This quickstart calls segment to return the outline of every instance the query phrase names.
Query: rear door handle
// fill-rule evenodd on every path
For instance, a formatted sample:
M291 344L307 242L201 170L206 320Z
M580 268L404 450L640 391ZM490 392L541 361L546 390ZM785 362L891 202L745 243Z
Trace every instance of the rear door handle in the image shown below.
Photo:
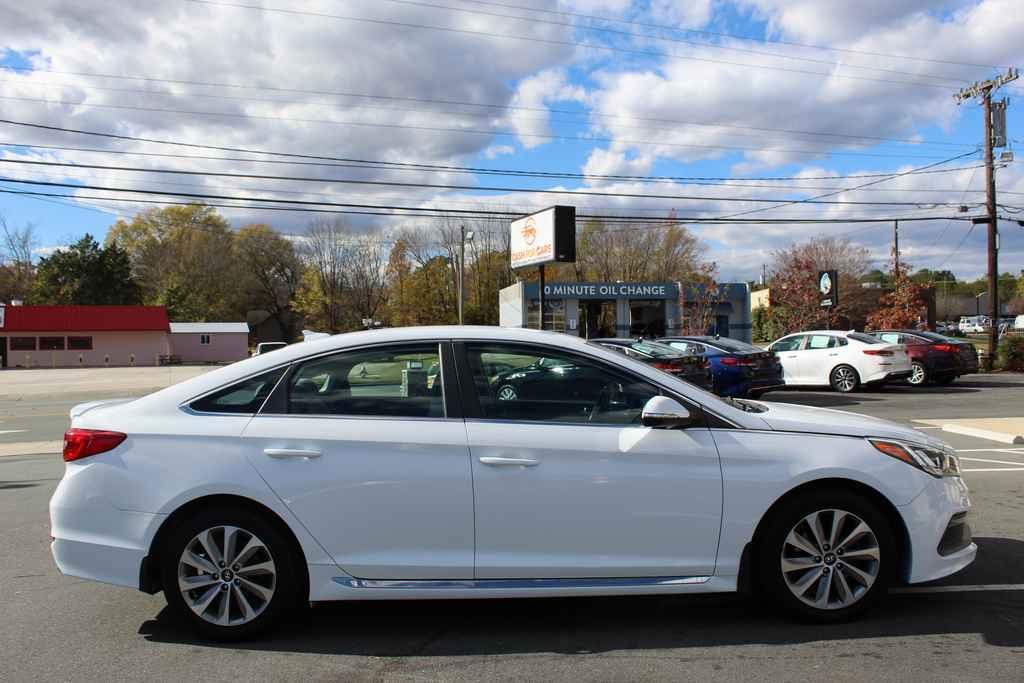
M539 465L540 461L528 458L521 458L499 457L485 456L479 458L479 462L485 465L492 466L514 466L531 467Z
M292 458L313 459L321 457L321 452L316 450L291 449L273 448L268 448L263 451L266 456L277 459L288 459Z

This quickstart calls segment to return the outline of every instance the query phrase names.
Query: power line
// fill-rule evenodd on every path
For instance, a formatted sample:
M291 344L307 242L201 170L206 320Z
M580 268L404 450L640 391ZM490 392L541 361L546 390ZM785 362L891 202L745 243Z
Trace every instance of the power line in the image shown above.
M906 222L936 221L950 219L964 221L971 218L960 216L898 216L874 217L860 216L825 219L789 218L721 220L712 218L690 217L673 217L627 216L577 214L578 219L590 219L616 223L654 224L646 227L670 227L674 225L698 225L702 224L733 225L816 225L859 223L890 223L895 220ZM286 212L315 213L350 213L399 217L419 217L452 219L451 213L460 213L456 210L419 207L380 206L381 212L309 208L304 206L280 206L221 204L190 201L171 201L91 195L78 195L49 193L38 191L0 190L0 193L64 198L74 200L83 199L120 202L177 205L185 206L199 204L205 206L239 209L269 210ZM524 212L476 212L468 217L500 219L521 217ZM397 213L397 211L424 211L437 212L427 214ZM341 207L375 206L353 204L347 205L337 204ZM155 195L172 195L176 193L150 192ZM65 184L61 186L76 188L85 186ZM57 185L54 183L30 183L28 184ZM251 201L270 201L254 197ZM316 202L312 204L328 204Z
M679 43L704 48L714 49L825 65L833 68L846 67L900 75L908 75L906 70L893 69L819 59L744 48L703 41L699 41L640 33L597 26L586 26L570 22L555 21L482 10L477 10L410 0L381 0L385 2L410 6L438 9L475 15L488 16L564 27L656 41ZM968 79L931 74L914 74L919 77L959 84L967 82ZM494 5L494 3L477 3L487 5ZM528 11L532 8L518 7Z
M104 104L64 100L53 100L13 96L0 96L0 100L20 101L38 104L56 104L68 106L163 113L193 116L203 116L320 124L342 126L355 126L475 135L489 137L531 138L551 140L616 143L620 144L749 152L765 152L817 156L842 156L894 158L938 159L933 155L919 155L829 151L719 145L707 145L691 143L677 143L582 136L546 134L463 128L327 119L309 119L293 117L171 109L164 107L146 107L135 105Z
M566 15L593 20L640 26L677 32L694 33L761 43L776 44L813 49L895 59L900 59L939 64L978 68L996 69L1003 70L1006 66L953 61L899 54L884 53L789 41L764 37L748 36L731 33L713 31L688 27L675 26L595 15L586 14L564 10L555 10L479 0L458 0L462 2L552 14Z
M743 180L747 181L770 182L796 180L812 181L891 177L893 173L887 173L817 176L784 176L737 178L718 176L658 176L599 174L491 168L361 159L215 146L89 131L0 119L0 123L92 136L98 136L122 140L252 154L268 155L302 159L320 159L326 162L288 161L146 152L6 142L0 142L0 145L52 150L168 158L247 162L251 163L301 165L333 167L425 171L439 171L488 175L575 179L602 179L651 182L699 182ZM911 172L913 174L949 173L973 169L981 166L961 166L952 168ZM340 163L325 163L332 160Z
M523 120L559 123L588 123L591 118L606 119L620 119L691 126L781 133L789 135L822 137L899 144L962 147L973 146L967 143L909 138L899 138L824 131L810 131L719 123L600 113L579 114L580 112L565 109L446 100L339 92L334 95L341 97L406 101L428 104L438 104L485 108L503 112L507 110L544 112L544 116L530 117L518 117ZM186 97L233 101L254 102L277 104L296 104L329 107L341 106L336 102L313 102L302 100L287 100L270 98L242 97L204 93L188 93ZM360 108L387 111L398 111L476 117L489 117L493 115L484 112L437 110L407 107L387 107L359 104ZM157 95L167 97L181 98L183 94L140 88L119 88L91 85L87 89L102 91ZM23 79L0 79L3 82L41 88L54 88L75 87L81 89L81 84L42 82L28 82ZM626 124L620 127L645 130L673 130ZM33 72L31 68L0 66L0 69ZM573 119L550 119L547 114L577 116ZM170 79L152 79L159 81Z
M297 176L278 176L206 171L197 171L174 169L160 169L92 164L79 164L18 159L0 159L0 163L7 163L122 171L236 178L355 185L482 192L500 192L559 195L564 196L589 196L696 201L707 201L757 203L785 205L798 203L814 204L880 206L919 206L926 204L933 207L957 205L946 202L866 201L847 200L821 201L817 199L791 200L765 198L729 197L593 191L589 190L557 190L514 187L463 185L435 183L423 183L343 178L321 178ZM87 189L136 192L127 188L107 188L99 186L79 185ZM7 182L32 182L7 178ZM228 197L211 196L216 199L227 199ZM885 182L883 178L874 182Z
M521 36L483 31L438 26L399 21L323 13L292 9L241 4L208 0L184 0L188 2L207 5L285 14L296 16L307 16L407 28L413 28L538 43L576 47L649 56L653 56L758 69L765 69L820 76L885 83L898 85L948 89L949 85L945 85L916 81L904 81L799 69L753 63L736 62L657 51L616 47L571 41Z

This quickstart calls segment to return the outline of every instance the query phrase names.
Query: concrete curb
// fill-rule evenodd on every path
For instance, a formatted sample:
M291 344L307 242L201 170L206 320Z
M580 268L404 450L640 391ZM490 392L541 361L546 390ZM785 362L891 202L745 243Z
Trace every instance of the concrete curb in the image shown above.
M0 443L0 457L11 456L46 454L58 454L63 452L63 441L58 440L56 441L41 441L9 443Z
M994 418L992 419L979 419L951 420L925 419L914 420L914 422L940 427L943 431L1015 445L1024 444L1024 418ZM995 426L1000 428L987 428Z

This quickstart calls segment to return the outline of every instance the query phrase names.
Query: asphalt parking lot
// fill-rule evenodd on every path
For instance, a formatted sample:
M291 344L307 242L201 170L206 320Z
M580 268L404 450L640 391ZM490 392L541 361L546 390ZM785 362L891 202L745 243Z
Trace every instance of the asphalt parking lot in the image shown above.
M1024 448L935 430L960 451L975 507L971 524L980 549L977 562L962 573L932 585L894 592L884 607L858 622L824 627L793 622L735 596L667 597L490 601L361 603L318 607L274 637L257 642L227 646L197 642L168 619L163 598L59 576L49 555L47 504L64 467L55 454L0 456L0 601L5 611L0 623L4 680L410 680L550 680L554 679L623 680L699 679L704 680L1020 680L1024 649ZM901 386L849 395L784 390L765 398L848 410L904 422L913 420L1024 415L1024 377L1007 375L965 377L950 387L915 389ZM92 390L87 394L42 394L0 397L0 446L59 440L71 404L98 397Z

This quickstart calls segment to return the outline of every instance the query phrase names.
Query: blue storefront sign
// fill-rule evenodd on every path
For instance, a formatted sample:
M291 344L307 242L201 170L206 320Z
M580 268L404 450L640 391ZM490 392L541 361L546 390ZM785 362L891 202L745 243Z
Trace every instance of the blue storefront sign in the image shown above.
M663 299L674 300L678 298L678 286L674 283L612 283L608 282L588 283L556 283L545 284L545 298L556 299ZM525 283L525 293L528 298L537 298L539 286L537 282Z

